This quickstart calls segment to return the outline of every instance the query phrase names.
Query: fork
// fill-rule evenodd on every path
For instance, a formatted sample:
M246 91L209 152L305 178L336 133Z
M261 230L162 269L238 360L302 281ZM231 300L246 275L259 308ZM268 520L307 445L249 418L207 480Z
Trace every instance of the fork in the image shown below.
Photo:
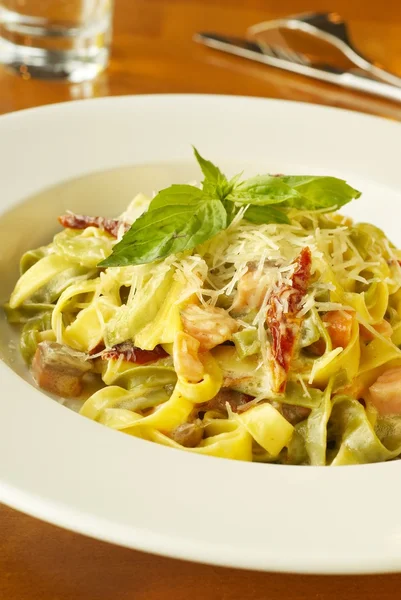
M257 38L259 34L276 29L287 29L295 31L300 31L311 35L334 46L356 66L367 73L371 76L394 86L401 87L401 78L394 75L368 60L361 52L357 50L350 38L347 26L345 22L337 13L329 12L321 13L307 13L269 21L263 22L250 27L247 32L248 37L255 39L264 51L271 55L271 46ZM291 53L289 60L297 60L298 53ZM305 64L303 57L301 64Z
M199 32L194 35L193 39L197 42L221 51L292 72L324 81L347 88L371 94L400 102L401 98L401 87L379 80L371 74L361 70L343 70L328 64L313 62L305 55L288 48L280 46L271 46L264 43L262 49L260 44L241 38L208 32Z

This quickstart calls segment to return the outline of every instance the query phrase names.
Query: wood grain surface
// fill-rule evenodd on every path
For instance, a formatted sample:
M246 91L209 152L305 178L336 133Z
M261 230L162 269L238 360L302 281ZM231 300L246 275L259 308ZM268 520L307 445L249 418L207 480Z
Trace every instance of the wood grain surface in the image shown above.
M109 95L170 92L238 94L281 98L339 106L401 120L401 104L347 91L233 57L225 56L192 43L194 31L207 30L243 35L247 27L260 21L307 10L334 10L348 20L355 43L366 54L401 75L401 2L393 0L253 0L116 0L115 25L112 59L109 69L95 81L78 85L39 81L13 74L0 67L0 114L55 102ZM0 510L0 600L9 600L266 600L395 600L401 597L401 575L358 577L322 577L256 573L192 564L131 551L89 539L38 521L3 506Z

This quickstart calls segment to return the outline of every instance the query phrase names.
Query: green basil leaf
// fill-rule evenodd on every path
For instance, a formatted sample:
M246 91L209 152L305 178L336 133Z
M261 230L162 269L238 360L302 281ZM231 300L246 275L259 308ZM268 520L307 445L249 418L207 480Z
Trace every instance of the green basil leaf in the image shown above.
M205 178L202 185L213 185L217 187L223 183L227 182L226 176L221 172L219 168L212 163L212 162L205 159L201 156L195 147L193 147L195 157L200 167Z
M208 198L202 190L194 186L188 185L179 185L175 184L158 192L149 205L148 212L166 206L190 205L197 202L200 202Z
M221 201L226 211L227 217L227 226L230 225L238 212L239 208L236 207L234 203L227 200L223 200Z
M322 176L282 176L260 175L247 180L237 185L228 198L237 203L265 206L273 204L280 204L284 208L295 208L305 210L312 210L325 209L329 211L338 209L353 199L358 197L362 194L350 186L343 180L334 177Z
M238 181L241 174L235 176L229 181L219 168L210 161L203 158L199 153L195 147L193 147L195 157L200 167L205 178L202 183L202 188L204 192L213 197L217 197L224 200L229 193L231 193Z
M273 223L286 224L290 224L291 222L286 213L281 209L270 206L249 206L244 215L244 218L248 221L255 224L266 224Z
M148 211L137 220L119 243L114 246L112 254L98 266L104 267L134 265L151 262L179 252L190 250L209 239L225 228L233 220L241 205L249 205L244 218L255 224L266 223L291 223L284 209L294 208L306 210L320 210L328 212L339 208L351 200L360 196L360 192L354 189L343 180L334 177L318 176L284 176L260 175L239 183L240 174L229 181L216 165L202 157L194 147L194 153L204 176L202 189L189 185L174 185L160 191L151 202ZM279 205L278 209L271 205Z
M282 178L268 175L261 175L249 179L237 185L227 199L243 204L250 204L263 206L268 205L281 203L299 197L299 193L286 183L282 181Z
M328 211L335 210L340 208L352 200L360 197L362 193L347 184L345 180L329 176L282 176L281 180L300 195L286 201L286 206L304 210L310 210L327 209Z
M112 254L106 259L100 263L99 267L112 267L145 264L163 258L169 255L192 249L199 244L208 240L226 227L227 223L227 215L221 200L208 198L203 195L200 200L190 203L170 204L158 207L144 214L136 220L120 242L114 246Z

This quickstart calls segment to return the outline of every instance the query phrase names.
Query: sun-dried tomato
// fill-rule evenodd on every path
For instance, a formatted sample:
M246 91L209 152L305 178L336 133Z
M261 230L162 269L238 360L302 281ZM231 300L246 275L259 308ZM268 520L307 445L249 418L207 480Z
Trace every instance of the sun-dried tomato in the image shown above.
M124 342L114 346L109 350L105 350L101 356L103 360L118 360L122 355L124 360L130 362L138 364L145 364L159 360L168 356L164 349L159 345L152 350L143 350L134 346L131 342Z
M310 279L312 259L309 247L304 247L295 262L295 269L291 279L291 284L283 284L279 290L271 294L268 305L267 314L267 322L272 338L272 353L277 367L276 372L278 392L285 392L287 375L289 370L300 328L301 321L297 316L302 301L306 294Z
M58 219L60 223L63 227L82 230L88 227L96 227L105 231L116 238L122 224L124 228L124 232L128 230L130 226L117 219L112 219L101 217L96 217L80 215L70 213L60 216Z

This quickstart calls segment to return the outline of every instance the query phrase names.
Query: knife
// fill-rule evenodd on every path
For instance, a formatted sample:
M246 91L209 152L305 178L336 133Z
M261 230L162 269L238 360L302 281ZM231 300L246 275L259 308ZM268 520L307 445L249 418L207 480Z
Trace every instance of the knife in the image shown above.
M193 39L194 41L215 49L274 67L310 77L347 88L401 102L401 89L390 84L384 83L374 78L363 71L348 71L323 63L312 62L308 60L308 64L293 60L287 57L295 56L300 57L301 55L286 51L286 58L280 57L280 49L274 46L275 57L265 53L258 44L246 39L206 32L195 33Z

